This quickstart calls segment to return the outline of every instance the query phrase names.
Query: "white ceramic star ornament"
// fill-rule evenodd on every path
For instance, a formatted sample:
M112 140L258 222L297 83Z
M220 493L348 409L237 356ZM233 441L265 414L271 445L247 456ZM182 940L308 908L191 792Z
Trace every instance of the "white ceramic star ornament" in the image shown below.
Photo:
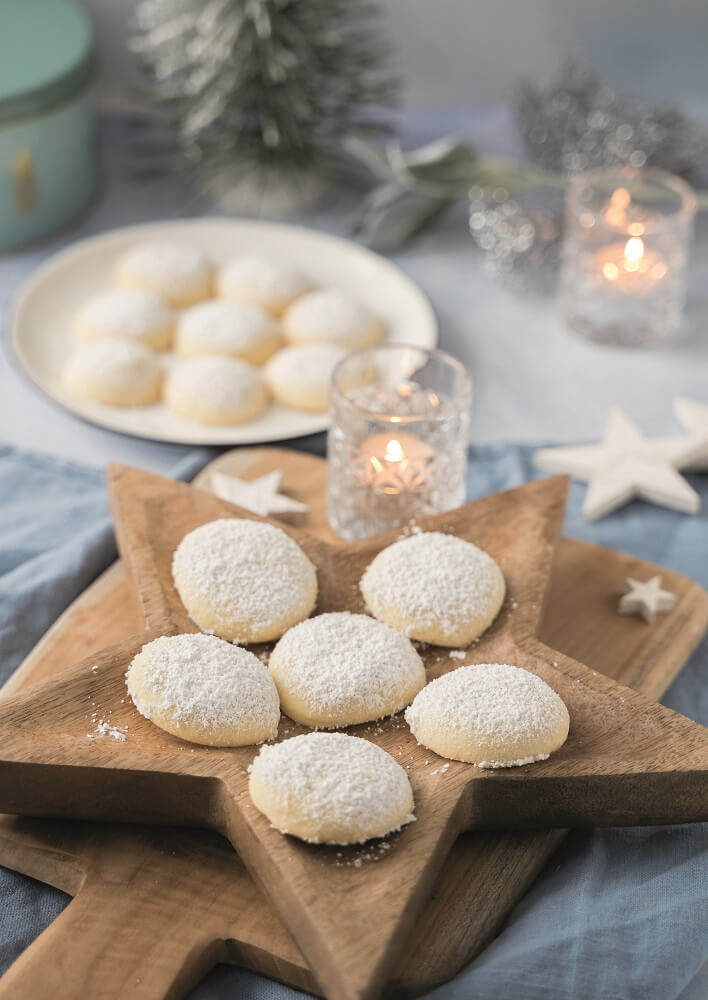
M661 588L661 577L657 575L645 582L638 581L630 577L625 580L627 591L620 600L618 610L622 615L638 614L650 625L656 613L664 613L672 610L676 603L676 596L670 592Z
M628 417L617 407L609 412L602 444L542 449L535 452L534 461L540 468L557 473L565 473L589 483L582 510L586 520L595 520L636 498L685 513L696 513L700 506L700 497L675 467L685 461L689 449L695 448L695 443L687 440L683 443L677 438L672 461L667 457L665 447L645 437Z
M301 514L307 511L307 505L278 492L282 476L282 470L275 470L251 481L214 471L211 477L211 489L218 497L261 516L287 517L288 515Z
M685 397L679 397L674 400L674 411L677 418L686 431L686 435L695 445L692 455L683 467L693 469L697 471L708 471L708 405L696 401Z

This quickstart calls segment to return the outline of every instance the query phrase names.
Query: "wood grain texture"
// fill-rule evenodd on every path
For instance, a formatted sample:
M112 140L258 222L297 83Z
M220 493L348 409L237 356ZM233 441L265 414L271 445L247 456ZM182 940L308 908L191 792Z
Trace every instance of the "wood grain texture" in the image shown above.
M680 596L679 609L688 625L678 633L663 618L651 630L637 621L617 618L613 605L605 609L609 577L620 581L628 571L628 557L567 541L560 547L549 607L541 632L543 638L567 650L559 640L564 637L594 665L608 669L624 679L625 672L662 690L705 629L706 603L702 590L676 574L665 574L668 583ZM394 992L420 991L450 976L495 932L504 914L535 875L562 834L558 832L465 836L459 839L392 985ZM180 938L178 951L164 940L164 930L151 935L141 931L145 958L168 952L163 961L175 978L177 993L167 992L161 979L152 995L179 995L205 967L188 959L196 952L207 956L207 965L217 960L236 960L304 988L314 988L301 957L277 920L268 912L260 895L249 899L250 927L261 926L259 907L266 923L260 943L221 912L220 941L231 933L242 946L220 947L201 939L191 948ZM106 640L124 631L129 611L128 596L119 568L114 568L92 587L85 601L58 624L25 665L15 685L60 670L72 656L96 648L98 618ZM0 829L0 861L13 862L20 869L75 891L74 872L84 871L84 893L91 882L87 858L95 848L71 839L71 831L86 829L76 824L40 824L36 821L18 821L23 825ZM311 465L312 477L300 466L293 482L321 499L322 460L263 449L249 456L238 451L239 467L231 471L253 477L288 460ZM599 565L600 602L606 621L600 621L593 606L593 625L587 630L566 627L586 604L584 587L590 564ZM57 863L57 852L49 849L49 831L63 831L73 868ZM63 632L72 624L72 651L59 664L51 653ZM616 641L606 644L612 655L592 660L598 652L595 636L611 633ZM110 866L112 829L92 826L98 840L109 838L102 864ZM246 885L250 885L240 864L222 845L220 864L237 868ZM135 830L120 834L133 839L133 854L139 856L144 849L137 844L148 832ZM124 928L122 955L135 958L135 934L127 942ZM199 844L207 841L208 833L180 833ZM194 892L196 912L211 901ZM159 898L170 895L168 877L160 887ZM645 564L636 565L640 576L654 570ZM27 974L21 963L16 963L14 976ZM563 573L575 573L576 591L568 586L572 578ZM206 920L196 919L196 926L216 927ZM288 479L286 461L285 488L296 494ZM88 621L97 613L92 634ZM167 901L162 908L166 917L171 908ZM318 517L315 503L309 520ZM297 497L309 501L306 491ZM151 923L160 925L155 912ZM0 982L0 994L7 978Z

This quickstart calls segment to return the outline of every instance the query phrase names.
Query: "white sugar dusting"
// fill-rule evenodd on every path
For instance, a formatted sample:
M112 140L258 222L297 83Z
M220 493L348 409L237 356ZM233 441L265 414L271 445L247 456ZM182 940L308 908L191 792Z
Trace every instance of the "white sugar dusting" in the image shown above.
M133 661L126 675L127 688L139 712L148 720L154 712L168 713L175 722L215 729L226 726L247 729L263 726L274 730L281 714L276 688L265 667L254 654L215 637L198 633L158 638L145 645Z
M471 543L451 535L435 532L423 532L397 541L380 552L365 570L360 585L367 602L396 606L405 618L414 622L417 630L434 628L440 624L445 631L453 631L473 617L482 613L499 588L500 570L491 556Z
M92 740L98 738L109 737L120 742L126 742L128 727L113 725L104 719L97 722L93 732L87 734L87 739Z
M172 571L176 581L180 581L178 589L186 582L192 595L225 617L248 621L256 631L300 608L309 592L316 588L316 570L298 544L280 529L270 524L231 517L207 523L187 534L174 552Z
M340 733L324 733L318 732L297 736L277 744L263 747L249 769L252 779L268 788L269 794L288 809L297 810L298 818L316 826L324 823L331 828L361 831L361 836L357 840L362 843L373 837L386 835L414 820L412 791L406 772L388 753L367 740ZM405 816L393 829L388 824L392 812ZM320 842L314 837L309 842Z
M270 667L278 684L306 703L310 709L323 717L322 726L329 729L326 716L347 710L357 717L364 712L371 721L400 710L425 682L425 671L422 661L409 641L399 633L366 615L337 612L317 616L291 628L279 641L270 657Z

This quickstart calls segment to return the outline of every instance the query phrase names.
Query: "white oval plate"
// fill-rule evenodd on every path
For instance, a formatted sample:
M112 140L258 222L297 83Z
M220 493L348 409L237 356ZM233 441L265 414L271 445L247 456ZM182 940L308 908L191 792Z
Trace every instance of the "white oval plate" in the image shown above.
M265 253L292 260L319 285L332 285L350 293L380 315L388 325L388 340L432 348L437 343L437 323L430 303L417 286L389 261L351 242L307 228L260 222L202 218L191 220L169 221L126 227L80 241L54 256L34 271L15 296L11 319L12 346L23 370L47 394L69 410L98 425L135 436L178 443L235 445L276 441L320 432L328 427L328 414L311 414L274 404L259 419L236 426L200 426L174 414L162 404L136 408L113 407L74 397L64 387L60 376L72 346L71 323L78 308L91 296L111 286L112 268L119 253L143 239L186 241L201 248L217 265L241 253Z

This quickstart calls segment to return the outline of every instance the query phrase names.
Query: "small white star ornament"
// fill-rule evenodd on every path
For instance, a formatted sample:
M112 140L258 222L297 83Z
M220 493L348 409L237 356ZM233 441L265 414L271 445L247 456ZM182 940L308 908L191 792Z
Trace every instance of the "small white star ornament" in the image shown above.
M638 581L632 578L626 578L627 591L620 600L618 609L619 613L625 615L636 614L641 616L647 624L651 624L656 613L665 613L673 609L676 603L676 596L670 592L661 588L661 577L657 575L645 582Z
M282 476L282 470L275 470L251 481L218 472L211 473L211 489L218 497L261 516L284 517L306 513L308 506L278 492Z
M589 483L582 510L586 520L597 520L636 497L684 513L695 514L700 508L700 497L675 467L690 461L696 450L696 442L689 437L676 439L667 457L666 438L662 445L645 437L621 409L614 408L609 412L602 444L542 449L535 452L534 459L538 467L551 472L564 473Z

